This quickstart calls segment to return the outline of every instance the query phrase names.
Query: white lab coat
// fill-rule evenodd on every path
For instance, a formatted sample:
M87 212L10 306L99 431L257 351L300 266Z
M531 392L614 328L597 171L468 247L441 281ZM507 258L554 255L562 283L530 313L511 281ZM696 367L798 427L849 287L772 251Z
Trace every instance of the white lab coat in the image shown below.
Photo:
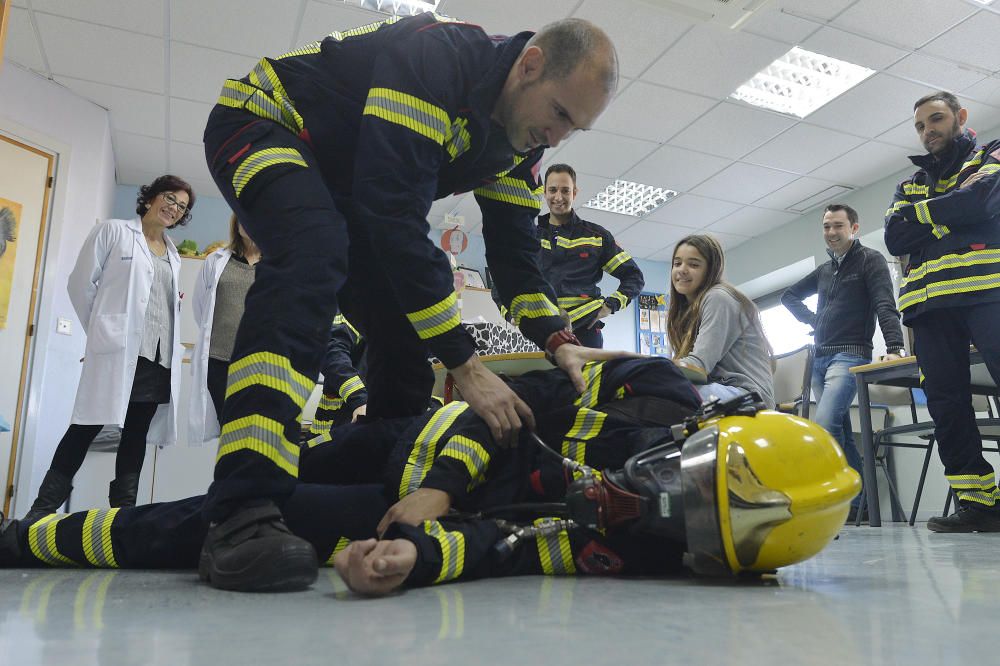
M229 249L222 248L207 256L200 270L195 285L192 301L195 321L199 328L199 332L192 355L192 385L190 396L188 428L188 442L190 446L200 446L219 437L220 431L217 415L207 385L208 364L217 288L220 277L232 254Z
M99 224L86 239L69 279L68 290L71 301L87 334L85 357L71 423L85 425L124 425L136 367L146 311L154 275L153 258L143 235L140 218L129 220L112 219ZM180 306L179 281L180 259L173 242L165 236L167 255L173 273L172 306L174 311L170 403L158 405L147 436L147 444L164 446L176 443L176 406L179 398L182 349L180 342Z

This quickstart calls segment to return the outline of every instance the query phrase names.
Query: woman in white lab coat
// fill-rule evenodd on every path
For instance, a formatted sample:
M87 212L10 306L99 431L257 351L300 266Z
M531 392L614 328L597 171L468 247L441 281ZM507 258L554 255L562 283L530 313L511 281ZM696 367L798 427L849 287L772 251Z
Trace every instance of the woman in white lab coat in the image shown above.
M59 444L33 504L24 520L31 522L55 511L64 503L72 489L72 479L81 466L89 446L104 425L116 424L123 429L116 459L116 475L108 490L111 507L134 506L137 497L139 476L148 444L167 445L176 441L176 405L179 392L181 361L178 314L180 309L179 276L180 260L175 246L163 231L188 223L195 198L191 186L177 176L164 175L139 190L135 218L128 220L109 220L98 225L84 243L68 284L70 299L87 334L82 373L69 428Z
M199 331L192 358L192 387L189 410L189 443L196 446L219 437L221 411L225 393L229 365L238 325L242 317L246 295L255 277L255 268L262 255L233 213L230 220L230 243L207 257L199 273L192 298L194 314Z

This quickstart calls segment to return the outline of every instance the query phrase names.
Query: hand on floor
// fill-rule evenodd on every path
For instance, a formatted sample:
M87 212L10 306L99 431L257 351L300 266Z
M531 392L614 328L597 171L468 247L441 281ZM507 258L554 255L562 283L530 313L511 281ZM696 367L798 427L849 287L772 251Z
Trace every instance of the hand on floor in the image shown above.
M416 546L407 539L397 539L386 541L367 540L353 542L334 557L334 565L338 573L350 589L356 593L376 596L388 594L398 588L405 580L415 565L417 556Z

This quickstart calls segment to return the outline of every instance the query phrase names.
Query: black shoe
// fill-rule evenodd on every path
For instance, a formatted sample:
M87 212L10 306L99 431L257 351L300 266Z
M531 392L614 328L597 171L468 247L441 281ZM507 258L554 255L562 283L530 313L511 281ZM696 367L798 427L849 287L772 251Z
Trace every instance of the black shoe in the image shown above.
M28 512L22 519L26 523L31 524L47 515L54 513L63 505L72 490L72 479L58 471L50 469L46 473L39 490L38 495Z
M210 525L200 556L199 577L218 589L252 592L294 591L306 588L316 580L318 573L318 564L316 552L310 543L292 534L283 521L280 511L271 501L243 506L223 522Z
M121 476L110 482L109 487L109 504L111 508L126 508L135 506L138 492L139 482L139 473L129 473Z
M0 512L0 567L13 567L21 565L20 556L20 545L18 539L18 520L5 520L3 514Z
M934 517L928 520L927 525L928 529L935 532L956 533L987 532L1000 532L1000 508L971 506L961 504L955 514L944 517Z

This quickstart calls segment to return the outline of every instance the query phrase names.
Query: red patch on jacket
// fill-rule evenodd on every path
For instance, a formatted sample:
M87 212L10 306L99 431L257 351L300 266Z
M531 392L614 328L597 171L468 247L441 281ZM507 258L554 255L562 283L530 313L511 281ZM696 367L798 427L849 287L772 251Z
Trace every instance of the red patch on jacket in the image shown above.
M579 254L580 258L587 258L589 257L589 253L587 252L583 252Z
M613 575L621 573L624 567L624 562L619 555L596 541L591 541L580 552L575 559L578 569L586 574L597 575Z

